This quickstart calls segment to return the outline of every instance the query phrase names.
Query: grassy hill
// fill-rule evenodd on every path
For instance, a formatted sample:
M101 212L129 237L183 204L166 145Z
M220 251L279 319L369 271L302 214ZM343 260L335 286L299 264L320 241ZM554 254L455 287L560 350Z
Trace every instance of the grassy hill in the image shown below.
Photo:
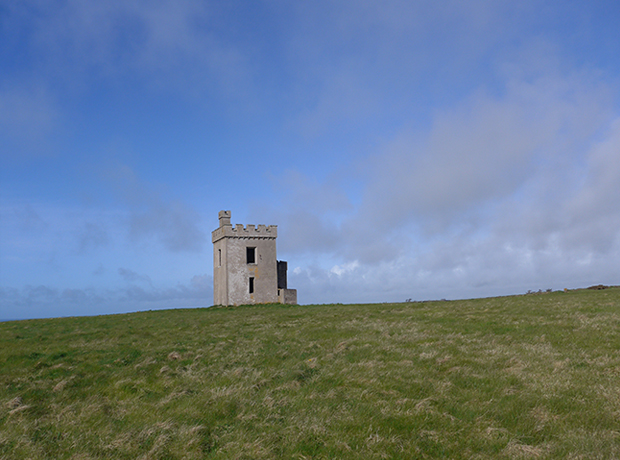
M620 288L584 290L474 300L372 305L268 306L160 311L111 316L71 318L0 323L0 459L25 458L83 459L106 458L132 459L389 458L559 458L620 458Z

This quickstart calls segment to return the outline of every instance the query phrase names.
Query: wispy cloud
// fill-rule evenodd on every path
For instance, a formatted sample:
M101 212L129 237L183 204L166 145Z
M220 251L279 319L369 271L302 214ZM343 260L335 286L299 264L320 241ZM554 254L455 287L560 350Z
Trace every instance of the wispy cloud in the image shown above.
M60 289L44 285L26 286L20 289L0 286L0 307L1 319L18 319L55 316L60 310L64 316L99 314L119 313L140 310L208 306L212 305L212 278L208 275L194 276L187 284L179 284L172 288L157 288L150 285L142 286L131 284L125 288L113 289L80 289L68 288ZM142 280L143 276L128 271L124 274L135 281L133 274ZM63 310L58 309L58 305L63 305Z
M237 48L214 31L218 28L220 8L208 2L170 1L148 2L141 0L99 2L71 0L52 4L35 1L20 2L8 8L4 15L6 22L13 25L7 28L7 39L21 37L30 52L37 56L39 68L67 88L83 90L101 79L121 80L131 75L140 77L151 87L168 91L174 88L177 94L196 95L216 85L219 92L231 97L244 90L249 81L247 77L247 59Z
M167 199L160 193L150 188L136 176L132 169L125 165L121 165L113 168L106 176L115 189L120 200L129 207L128 226L128 235L131 241L138 243L155 240L172 252L201 252L207 239L202 227L198 213L179 200Z
M123 280L129 283L137 283L135 282L145 283L152 286L152 283L150 277L146 275L141 275L136 272L132 270L120 267L118 270L119 275L123 278Z
M86 221L78 232L77 238L78 252L83 253L91 249L95 249L109 245L111 240L105 227L104 224Z
M281 251L287 253L322 253L336 251L337 247L343 243L339 226L342 216L353 209L351 202L340 186L339 181L334 177L322 182L310 178L298 171L291 170L278 177L271 177L271 182L275 189L277 196L282 198L271 206L256 202L252 203L253 207L250 218L274 223L278 222L280 230L278 246Z
M433 115L428 110L431 99L435 106L450 104L467 91L479 84L479 68L488 69L484 79L493 79L492 67L506 59L502 45L522 38L521 26L537 10L536 1L514 2L491 2L487 1L413 2L391 0L387 1L358 1L298 3L292 9L294 30L290 30L289 56L304 91L298 95L305 103L297 119L299 131L308 136L365 135L384 132L382 128L394 120L409 116L424 120Z
M0 158L12 159L16 160L25 157L39 156L49 154L49 139L61 121L61 111L49 90L45 89L43 85L26 82L13 82L7 83L0 80L0 141L3 145L0 149Z

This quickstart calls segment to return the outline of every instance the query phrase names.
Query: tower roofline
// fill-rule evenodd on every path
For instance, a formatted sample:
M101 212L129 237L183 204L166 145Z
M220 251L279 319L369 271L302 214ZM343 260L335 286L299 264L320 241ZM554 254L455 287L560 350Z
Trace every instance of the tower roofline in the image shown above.
M212 232L212 242L214 243L223 238L262 238L273 239L277 238L277 225L271 225L267 226L263 224L257 226L253 225L249 225L245 226L241 224L237 224L233 227L232 225L223 225Z

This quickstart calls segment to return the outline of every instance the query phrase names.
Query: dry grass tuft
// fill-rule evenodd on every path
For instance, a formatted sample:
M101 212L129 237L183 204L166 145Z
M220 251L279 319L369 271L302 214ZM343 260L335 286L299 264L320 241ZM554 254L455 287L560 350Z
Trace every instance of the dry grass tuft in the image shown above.
M521 443L512 439L505 448L502 453L512 459L526 459L539 458L544 455L544 449L541 447L537 447Z

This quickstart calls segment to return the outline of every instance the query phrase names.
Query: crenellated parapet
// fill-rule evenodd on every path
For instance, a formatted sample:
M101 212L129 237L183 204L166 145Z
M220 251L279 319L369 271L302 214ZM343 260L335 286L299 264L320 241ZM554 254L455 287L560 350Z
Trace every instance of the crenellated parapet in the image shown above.
M222 225L212 232L212 242L214 243L219 240L226 237L243 238L270 238L275 239L277 236L277 225L271 225L267 226L263 224L257 226L253 225L249 225L245 226L241 224L237 224L233 227L232 225Z

